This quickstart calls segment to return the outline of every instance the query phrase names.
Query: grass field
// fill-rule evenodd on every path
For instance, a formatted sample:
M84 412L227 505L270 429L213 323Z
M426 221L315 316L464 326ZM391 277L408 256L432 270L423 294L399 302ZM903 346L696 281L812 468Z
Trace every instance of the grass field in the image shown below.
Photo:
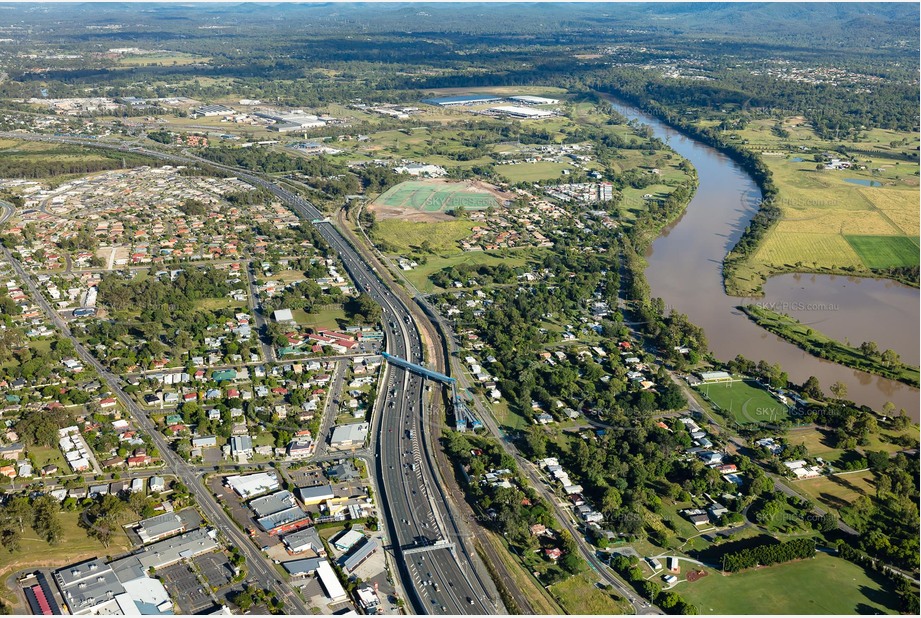
M744 130L727 132L726 136L756 153L779 152L781 156L761 155L779 190L777 203L782 209L782 219L767 233L756 251L738 271L728 286L736 295L757 294L765 278L774 272L811 271L870 273L871 269L918 265L919 196L917 166L905 163L904 156L918 149L918 134L880 130L863 131L858 139L850 138L845 145L857 160L855 167L847 170L817 170L813 155L800 152L799 146L815 151L831 150L834 145L818 137L802 118L790 118L783 124L790 136L779 137L770 131L774 121L760 120L749 123ZM853 184L854 180L880 184L872 187Z
M408 181L392 187L375 200L374 204L385 207L409 209L425 212L447 212L459 207L469 210L480 210L499 205L496 198L487 192L473 190L465 183L450 183L423 181Z
M544 180L554 180L560 178L564 169L572 169L572 164L540 161L541 162L499 165L495 167L496 172L507 178L511 183L524 182L532 182Z
M429 276L442 269L461 264L492 265L502 264L512 268L524 265L535 260L543 253L542 249L519 248L482 252L478 251L446 253L441 255L429 256L426 264L417 267L410 271L402 273L420 292L429 293L442 289L430 281ZM439 223L434 226L443 225Z
M587 573L583 573L569 578L559 583L552 585L549 589L569 615L609 615L626 613L623 603L612 598L611 594L600 589L595 584L596 578Z
M726 576L712 572L707 576L693 583L681 582L675 590L688 601L697 606L702 614L839 614L898 613L898 598L888 587L888 582L843 559L818 553L813 559L747 571Z
M296 321L300 326L312 328L324 328L335 329L339 328L339 321L345 321L346 317L345 313L341 305L334 304L334 305L323 306L313 313L306 313L303 309L294 310L292 313Z
M125 55L117 59L117 63L122 66L184 66L192 64L206 63L210 61L211 57L203 57L186 54L179 52L167 52L165 53L158 53L131 55Z
M374 238L379 241L384 241L388 250L397 253L405 253L418 250L426 240L431 251L438 252L459 251L458 241L470 235L475 223L464 219L450 221L422 222L405 221L395 218L378 220L375 225Z
M701 393L726 414L740 424L763 422L773 423L789 418L788 408L775 399L772 395L753 382L734 381L729 383L710 384L698 386L697 390Z
M806 494L836 511L851 504L861 495L874 496L876 491L873 481L873 473L869 471L842 474L799 481L793 484L796 490Z
M880 269L905 266L919 266L919 252L918 237L894 236L866 236L846 235L845 238L867 267L873 269Z
M97 556L114 556L127 550L130 546L127 536L121 528L114 534L107 549L96 539L88 537L85 530L78 525L79 512L60 512L59 516L63 530L62 541L57 545L52 546L38 537L28 525L20 536L21 548L17 551L11 553L4 547L0 554L0 581L5 582L7 576L21 569L34 568L41 566L63 566L84 559ZM11 601L16 597L6 587L0 587L3 597Z

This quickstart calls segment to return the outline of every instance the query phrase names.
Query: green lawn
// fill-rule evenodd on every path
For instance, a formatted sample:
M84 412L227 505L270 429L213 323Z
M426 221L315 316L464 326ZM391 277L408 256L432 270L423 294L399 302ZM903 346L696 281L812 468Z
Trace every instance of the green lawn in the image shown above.
M609 615L625 613L623 603L615 599L612 594L601 589L596 586L597 577L586 572L569 578L548 588L568 614L575 615Z
M312 313L307 313L301 309L291 311L296 321L300 326L311 328L322 328L335 329L339 328L339 320L346 321L346 315L341 305L335 304L321 307L316 311Z
M898 600L887 581L843 559L820 553L813 559L747 571L726 576L709 570L709 575L693 583L683 581L674 589L687 601L697 606L702 614L837 614L898 613Z
M544 180L554 180L562 177L562 169L573 169L573 164L539 161L541 162L499 165L495 166L495 171L508 179L511 183L524 182L530 182Z
M736 382L701 385L696 388L701 393L726 414L740 424L756 423L761 422L774 423L789 418L789 410L765 390L761 388L754 382L734 381Z
M408 253L419 249L424 242L428 242L430 250L437 252L454 251L459 250L458 241L471 235L471 230L476 224L471 221L462 219L450 221L430 222L411 222L393 218L381 220L376 223L373 235L376 241L382 241L389 251L397 253Z
M403 271L403 275L420 291L424 293L429 293L442 290L429 280L429 276L443 269L461 264L505 265L511 268L523 266L541 255L542 249L518 248L485 252L477 251L450 253L428 256L426 264L422 264L410 271Z
M911 238L904 236L870 236L846 235L845 238L868 268L877 269L919 265L919 249L917 237Z
M873 472L864 471L803 480L793 484L794 488L836 511L852 504L861 495L875 496L876 490Z
M38 537L32 528L27 525L24 532L20 536L20 550L11 553L4 547L0 554L0 581L5 581L8 575L21 569L43 566L63 566L84 559L97 556L114 556L127 550L130 545L127 536L121 528L113 534L108 549L95 539L88 537L85 529L79 527L79 512L60 512L59 516L63 531L61 542L53 546ZM0 586L0 594L11 601L14 597L12 592Z

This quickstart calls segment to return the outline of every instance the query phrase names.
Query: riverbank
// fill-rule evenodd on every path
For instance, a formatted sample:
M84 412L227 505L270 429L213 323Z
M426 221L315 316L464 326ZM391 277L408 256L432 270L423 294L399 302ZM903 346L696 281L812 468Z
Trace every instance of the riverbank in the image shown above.
M854 276L890 280L918 288L918 261L905 259L904 246L890 246L891 242L907 240L917 246L916 198L912 199L911 213L903 216L902 209L891 210L891 196L882 193L917 193L916 180L904 180L904 172L898 171L897 153L876 152L871 159L861 159L847 174L867 179L857 181L840 178L842 170L818 173L812 153L835 151L834 145L825 143L800 124L790 140L762 143L766 134L759 125L757 135L746 129L728 132L681 117L668 107L628 91L609 86L614 96L653 116L666 126L713 148L740 166L758 186L761 196L757 209L734 244L728 248L721 261L724 293L738 297L762 297L766 280L774 276L787 273ZM808 156L808 160L799 157L775 159L761 155L777 151L791 151ZM872 176L884 174L887 188L869 190L873 186ZM861 205L855 210L849 206L837 211L832 204L848 204L851 195ZM855 156L869 156L856 143L847 145ZM791 174L786 168L776 169L779 160L796 168ZM900 259L891 261L898 248L902 250ZM860 189L855 188L854 182L867 185ZM852 221L848 215L862 215ZM907 225L895 224L907 218Z
M698 177L697 190L684 212L662 230L661 234L641 256L648 263L642 284L648 284L650 297L662 299L661 308L685 315L691 323L703 329L710 352L718 359L732 359L738 356L782 365L792 383L801 384L811 377L817 378L828 395L828 387L838 381L848 385L848 399L879 410L889 401L917 420L919 409L918 390L903 383L859 371L808 354L790 342L759 327L735 307L746 301L726 294L722 269L724 257L736 244L761 204L761 193L755 181L735 159L627 103L606 96L622 116L649 125L656 135L695 167ZM907 351L898 349L898 343L917 331L917 301L904 286L875 284L862 286L840 277L816 274L808 275L782 275L784 285L777 287L778 277L773 277L765 286L766 298L779 307L810 307L810 315L793 314L804 322L824 320L834 325L832 336L860 341L879 341L905 355ZM877 323L881 308L891 308L883 325ZM835 310L817 311L813 308L833 305Z
M915 387L919 387L919 368L905 365L889 366L883 363L882 359L867 355L859 349L833 339L822 333L804 325L793 317L755 305L742 305L737 308L744 312L746 316L761 327L795 345L813 356L904 383Z

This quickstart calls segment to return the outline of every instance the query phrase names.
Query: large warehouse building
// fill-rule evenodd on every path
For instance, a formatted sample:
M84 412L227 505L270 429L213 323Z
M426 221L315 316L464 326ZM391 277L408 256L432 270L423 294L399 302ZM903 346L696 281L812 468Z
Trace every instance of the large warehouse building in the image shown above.
M499 106L490 108L488 111L505 115L517 118L534 119L551 117L557 114L552 111L530 107L514 106L508 106Z
M460 95L458 96L452 96L424 99L422 102L443 107L480 104L502 101L502 98L494 95Z

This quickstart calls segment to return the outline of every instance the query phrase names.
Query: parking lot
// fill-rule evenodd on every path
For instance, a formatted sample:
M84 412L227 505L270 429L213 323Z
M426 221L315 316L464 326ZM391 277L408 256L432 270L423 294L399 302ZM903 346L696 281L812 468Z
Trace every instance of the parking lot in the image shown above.
M327 483L328 481L320 469L316 467L310 467L299 469L288 469L285 472L295 486L300 487L305 487L321 485Z
M189 565L185 563L179 563L162 569L157 572L169 594L179 607L182 614L196 614L213 606L213 602L205 588Z
M226 556L223 552L215 552L195 557L193 561L210 586L220 588L230 583L234 575L233 568Z

